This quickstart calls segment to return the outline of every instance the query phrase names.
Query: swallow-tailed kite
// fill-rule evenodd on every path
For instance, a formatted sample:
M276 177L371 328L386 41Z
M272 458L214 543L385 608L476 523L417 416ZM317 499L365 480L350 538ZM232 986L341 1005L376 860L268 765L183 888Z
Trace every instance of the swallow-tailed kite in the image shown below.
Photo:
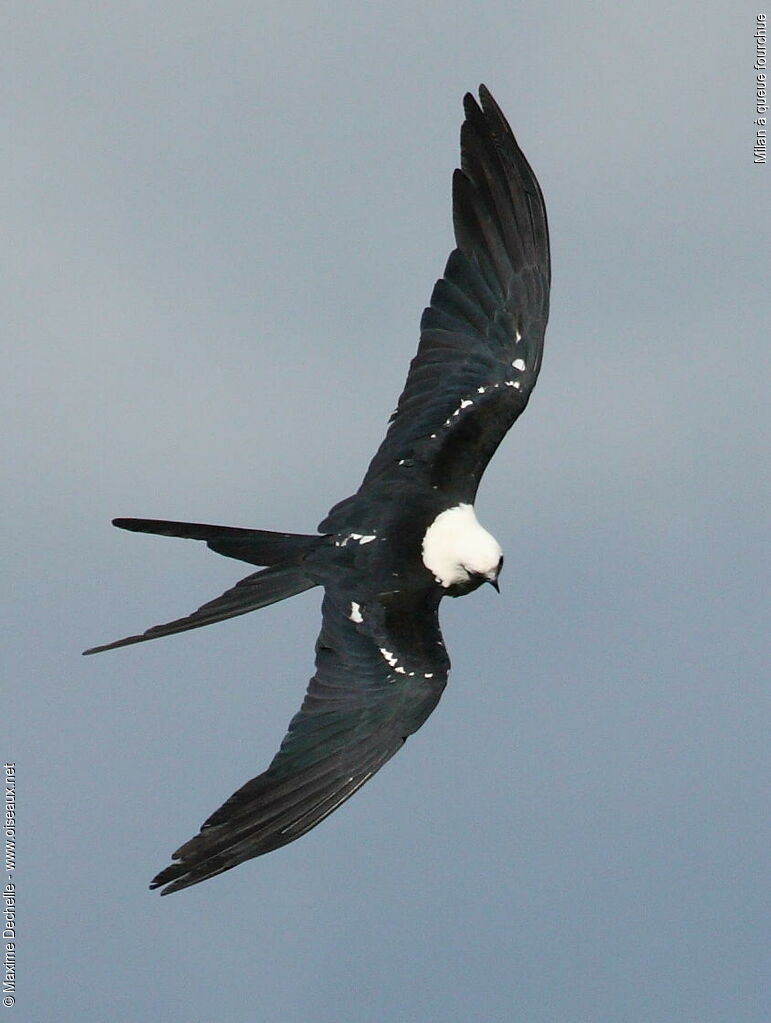
M236 791L203 825L199 833L174 853L174 862L151 881L166 894L190 886L297 839L333 812L391 758L434 710L446 683L450 664L440 632L438 610L442 597L466 595L486 581L496 587L504 556L496 539L479 524L473 506L481 476L499 443L526 406L539 373L549 304L550 264L547 222L541 189L506 120L488 89L479 87L480 104L468 93L461 133L461 168L455 171L452 190L455 248L422 316L418 349L389 428L357 492L334 506L313 536L182 522L119 518L113 524L127 530L202 540L217 553L262 567L188 616L85 652L94 653L204 626L258 609L316 586L323 586L322 627L316 646L316 669L302 704L269 768Z

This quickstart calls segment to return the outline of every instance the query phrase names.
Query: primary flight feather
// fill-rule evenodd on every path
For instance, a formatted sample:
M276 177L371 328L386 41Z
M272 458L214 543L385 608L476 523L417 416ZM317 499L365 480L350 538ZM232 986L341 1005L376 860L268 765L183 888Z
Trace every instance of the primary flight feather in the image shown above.
M478 102L467 93L461 135L461 166L453 176L453 218L456 246L422 316L419 346L389 428L357 492L333 507L314 536L148 519L116 519L113 524L128 530L202 540L217 553L263 567L190 615L86 652L94 653L204 626L263 607L316 586L323 586L322 627L316 646L316 669L302 705L268 769L244 785L205 821L199 833L173 853L174 862L151 881L164 895L199 882L294 840L324 819L366 782L425 721L441 697L450 665L440 631L437 611L442 597L465 595L487 581L496 587L504 556L498 543L476 520L473 504L482 473L505 434L526 406L539 372L548 313L550 272L547 220L541 189L490 91L480 85Z

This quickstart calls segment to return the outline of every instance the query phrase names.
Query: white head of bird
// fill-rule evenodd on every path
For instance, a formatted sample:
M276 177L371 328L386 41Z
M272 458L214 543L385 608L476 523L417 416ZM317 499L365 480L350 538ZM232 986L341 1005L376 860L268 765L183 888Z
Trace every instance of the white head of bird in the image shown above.
M429 527L423 539L422 552L423 563L442 587L463 586L476 580L477 585L488 581L497 588L497 579L503 563L502 549L495 538L478 523L473 507L469 504L460 504L440 513Z

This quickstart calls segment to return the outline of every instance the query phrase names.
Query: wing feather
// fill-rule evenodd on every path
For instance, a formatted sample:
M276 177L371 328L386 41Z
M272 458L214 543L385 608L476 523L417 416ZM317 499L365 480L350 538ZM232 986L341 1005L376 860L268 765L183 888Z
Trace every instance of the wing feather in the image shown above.
M461 167L453 175L453 219L457 248L453 251L422 318L420 343L385 439L372 461L360 489L390 480L406 469L424 473L433 484L464 500L473 500L483 471L504 435L525 407L537 379L548 312L550 265L547 221L541 190L503 115L485 86L480 87L481 107L470 94L464 98L465 118L461 131ZM334 510L321 527L335 526Z
M174 853L175 862L155 876L151 888L165 886L162 895L184 888L288 843L317 825L359 789L402 746L406 738L420 727L437 704L447 678L448 663L442 647L434 638L432 654L426 637L440 637L435 605L425 605L423 622L414 622L415 608L410 608L412 627L421 638L420 646L405 650L403 638L387 637L350 620L343 611L349 602L326 593L323 605L323 624L316 648L316 670L301 708L292 720L280 748L267 770L241 787L203 824L201 832ZM384 618L373 614L373 622Z

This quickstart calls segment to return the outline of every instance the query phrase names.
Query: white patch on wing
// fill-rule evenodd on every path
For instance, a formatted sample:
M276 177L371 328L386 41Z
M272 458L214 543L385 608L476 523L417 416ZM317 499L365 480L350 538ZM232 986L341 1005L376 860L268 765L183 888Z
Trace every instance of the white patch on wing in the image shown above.
M516 342L517 342L521 341L522 335L518 327L515 327L515 338Z
M376 535L366 535L355 533L351 533L340 541L335 541L335 545L339 547L345 547L349 541L355 541L361 545L366 544L376 539Z
M390 651L385 648L379 648L380 653L391 667L396 666L398 661L397 657Z
M520 358L513 360L512 364L513 368L522 371L526 370L526 364L524 360Z
M453 418L459 416L462 410L474 404L473 401L469 399L462 399L457 409L445 421L444 426L450 426Z
M484 575L491 579L495 579L502 552L500 546L493 536L479 524L472 505L462 503L440 513L426 531L422 546L422 561L439 584L446 588L454 584L468 581L472 573Z
M360 623L363 621L363 617L361 613L360 605L355 602L351 602L351 607L349 617L350 620L356 623Z

